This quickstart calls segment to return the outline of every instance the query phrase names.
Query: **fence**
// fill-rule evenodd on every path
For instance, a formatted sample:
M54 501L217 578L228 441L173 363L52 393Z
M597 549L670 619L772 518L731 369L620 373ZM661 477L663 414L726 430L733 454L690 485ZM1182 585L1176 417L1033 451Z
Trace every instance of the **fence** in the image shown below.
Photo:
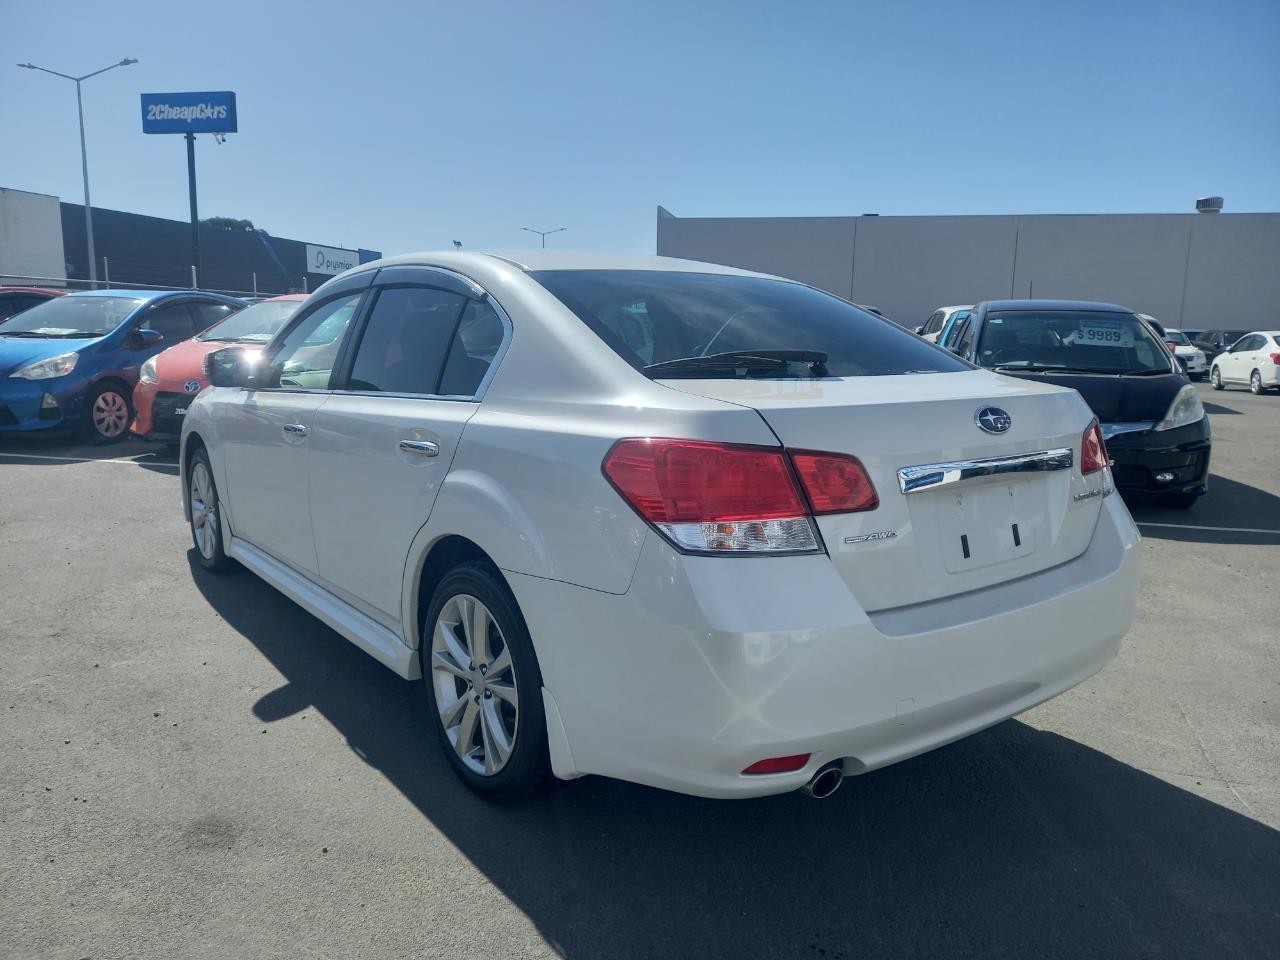
M225 281L234 275L219 276L216 271L206 273L204 286L199 285L195 267L191 268L189 277L178 277L173 270L158 271L152 266L118 262L103 256L100 271L100 279L96 281L67 277L45 277L0 273L0 285L15 285L66 288L74 290L107 289L181 290L186 289L199 289L239 297L268 297L294 293L309 293L306 276L300 278L299 286L282 289L279 282L259 285L256 272L252 274L252 290L247 290L218 286L219 280ZM144 275L148 280L163 279L170 282L157 283L134 279Z

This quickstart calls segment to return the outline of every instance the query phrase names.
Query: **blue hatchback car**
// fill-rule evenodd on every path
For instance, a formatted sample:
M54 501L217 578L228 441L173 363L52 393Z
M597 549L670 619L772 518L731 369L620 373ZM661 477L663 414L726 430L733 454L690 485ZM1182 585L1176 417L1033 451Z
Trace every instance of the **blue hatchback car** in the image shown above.
M76 293L48 300L0 324L0 434L73 426L89 439L112 441L126 436L132 415L131 398L143 362L168 347L191 337L246 305L240 299L199 291L96 290Z

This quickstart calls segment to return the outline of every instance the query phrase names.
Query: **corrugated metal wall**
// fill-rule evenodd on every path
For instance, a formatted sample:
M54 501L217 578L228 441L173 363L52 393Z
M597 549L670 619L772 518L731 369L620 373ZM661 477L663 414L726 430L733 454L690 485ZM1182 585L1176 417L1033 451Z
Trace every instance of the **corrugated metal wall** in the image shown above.
M657 224L657 254L701 260L763 271L801 280L856 302L875 305L904 326L914 327L940 306L1004 297L1075 298L1116 302L1156 317L1170 326L1256 328L1280 324L1280 214L1174 214L767 218L681 218L660 209Z

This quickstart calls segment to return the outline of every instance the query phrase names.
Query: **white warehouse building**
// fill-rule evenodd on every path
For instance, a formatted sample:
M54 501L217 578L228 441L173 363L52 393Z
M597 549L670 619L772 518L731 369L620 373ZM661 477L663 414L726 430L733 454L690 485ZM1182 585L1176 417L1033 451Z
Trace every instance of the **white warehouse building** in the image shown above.
M1269 329L1280 326L1280 213L1101 214L1097 215L861 216L739 218L680 218L658 207L656 253L756 270L799 280L858 303L873 305L902 325L914 328L939 306L1006 298L1077 299L1113 302L1153 316L1170 328Z

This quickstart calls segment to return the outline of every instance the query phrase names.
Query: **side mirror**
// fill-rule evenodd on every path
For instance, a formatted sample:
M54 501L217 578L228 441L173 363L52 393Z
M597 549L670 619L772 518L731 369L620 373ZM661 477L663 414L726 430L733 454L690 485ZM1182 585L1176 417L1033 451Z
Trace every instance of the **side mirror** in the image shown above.
M204 359L204 370L206 377L211 385L217 387L247 388L255 385L258 368L258 354L249 355L242 347L227 347L206 355Z
M164 337L159 331L144 328L132 331L126 341L126 346L132 349L145 349L164 343Z

